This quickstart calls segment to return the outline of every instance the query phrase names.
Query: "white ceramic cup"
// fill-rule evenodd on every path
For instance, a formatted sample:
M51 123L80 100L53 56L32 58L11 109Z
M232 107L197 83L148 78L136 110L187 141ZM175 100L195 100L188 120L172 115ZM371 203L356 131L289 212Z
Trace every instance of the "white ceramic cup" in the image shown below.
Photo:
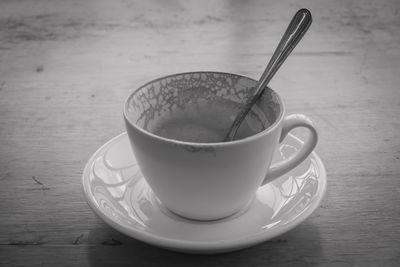
M314 150L318 137L317 132L311 120L304 115L298 114L285 116L284 104L276 92L269 88L266 89L254 108L254 112L259 115L261 124L268 128L246 138L229 142L203 143L186 142L159 136L152 133L151 129L163 118L175 110L189 108L199 102L207 101L211 103L220 99L243 103L251 94L256 81L250 78L234 74L214 72L192 72L168 76L150 82L142 86L130 95L125 102L124 113L126 127L135 156L141 171L155 195L165 207L174 213L190 219L201 220L216 220L235 214L248 206L260 186L268 183L299 165ZM276 147L292 129L298 127L306 127L310 133L302 148L290 158L271 166L272 157ZM215 113L215 118L226 124L227 131L234 118L235 113L227 119L218 117Z

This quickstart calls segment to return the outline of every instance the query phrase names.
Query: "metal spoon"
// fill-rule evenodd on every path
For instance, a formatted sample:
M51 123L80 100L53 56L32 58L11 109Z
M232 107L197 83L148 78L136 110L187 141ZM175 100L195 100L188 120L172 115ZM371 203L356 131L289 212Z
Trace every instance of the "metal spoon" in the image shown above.
M246 116L261 95L271 79L306 32L311 24L312 20L311 12L305 8L301 9L295 14L287 28L285 33L282 37L274 53L262 75L255 87L254 93L240 111L236 117L229 131L224 140L225 141L233 141L239 127Z

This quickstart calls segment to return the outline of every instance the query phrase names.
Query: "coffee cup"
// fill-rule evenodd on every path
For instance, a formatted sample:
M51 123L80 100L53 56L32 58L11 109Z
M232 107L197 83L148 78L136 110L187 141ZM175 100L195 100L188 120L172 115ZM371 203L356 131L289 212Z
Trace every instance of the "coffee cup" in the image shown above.
M250 205L259 187L274 180L299 165L313 150L317 143L318 135L313 123L307 116L299 114L285 116L285 107L279 95L267 87L239 129L236 140L222 142L237 113L253 92L256 81L241 75L217 72L192 72L171 75L154 80L140 87L128 96L124 106L124 117L127 131L133 151L141 171L146 181L161 204L170 211L185 218L196 220L216 220L230 216L244 209ZM298 127L304 127L309 130L309 134L301 149L291 157L271 166L272 158L277 146L291 130Z

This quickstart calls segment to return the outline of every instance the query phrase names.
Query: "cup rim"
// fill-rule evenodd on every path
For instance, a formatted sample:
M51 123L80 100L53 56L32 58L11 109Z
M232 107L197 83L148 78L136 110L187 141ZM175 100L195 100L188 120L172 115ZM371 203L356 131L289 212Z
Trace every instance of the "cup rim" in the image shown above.
M157 135L138 126L130 120L127 114L127 109L130 98L140 90L149 85L155 82L168 78L180 75L196 74L200 74L205 73L212 74L233 75L251 80L257 83L257 80L244 75L234 73L215 71L191 71L189 72L176 73L157 78L152 80L140 86L135 90L128 95L124 102L123 114L126 122L142 134L156 139L160 141L178 145L196 147L222 147L231 145L236 144L243 144L260 138L268 134L274 130L279 125L283 118L285 111L285 107L284 103L278 93L277 93L272 89L268 86L266 87L270 90L275 93L279 102L280 106L280 111L278 116L274 123L267 128L262 131L248 137L236 140L231 141L211 142L207 143L203 142L191 142L183 141L175 139L168 138Z

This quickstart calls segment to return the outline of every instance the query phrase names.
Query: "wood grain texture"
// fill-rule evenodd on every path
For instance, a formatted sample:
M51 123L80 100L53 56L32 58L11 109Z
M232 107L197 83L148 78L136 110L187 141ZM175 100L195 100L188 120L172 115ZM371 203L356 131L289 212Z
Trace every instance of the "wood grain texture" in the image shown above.
M38 0L34 1L0 1L0 266L189 266L399 266L400 260L400 2L396 0L311 1L205 1L137 1L75 0L59 1ZM175 253L152 247L118 233L97 218L85 202L81 188L81 175L87 159L103 143L123 131L122 106L124 99L134 88L154 78L173 73L198 70L213 70L238 73L258 78L292 15L301 7L308 7L313 14L314 20L309 32L271 82L271 86L282 95L289 113L303 113L314 119L320 132L320 140L316 150L326 165L328 173L328 190L320 208L306 221L292 231L261 245L238 252L211 256L200 256Z

